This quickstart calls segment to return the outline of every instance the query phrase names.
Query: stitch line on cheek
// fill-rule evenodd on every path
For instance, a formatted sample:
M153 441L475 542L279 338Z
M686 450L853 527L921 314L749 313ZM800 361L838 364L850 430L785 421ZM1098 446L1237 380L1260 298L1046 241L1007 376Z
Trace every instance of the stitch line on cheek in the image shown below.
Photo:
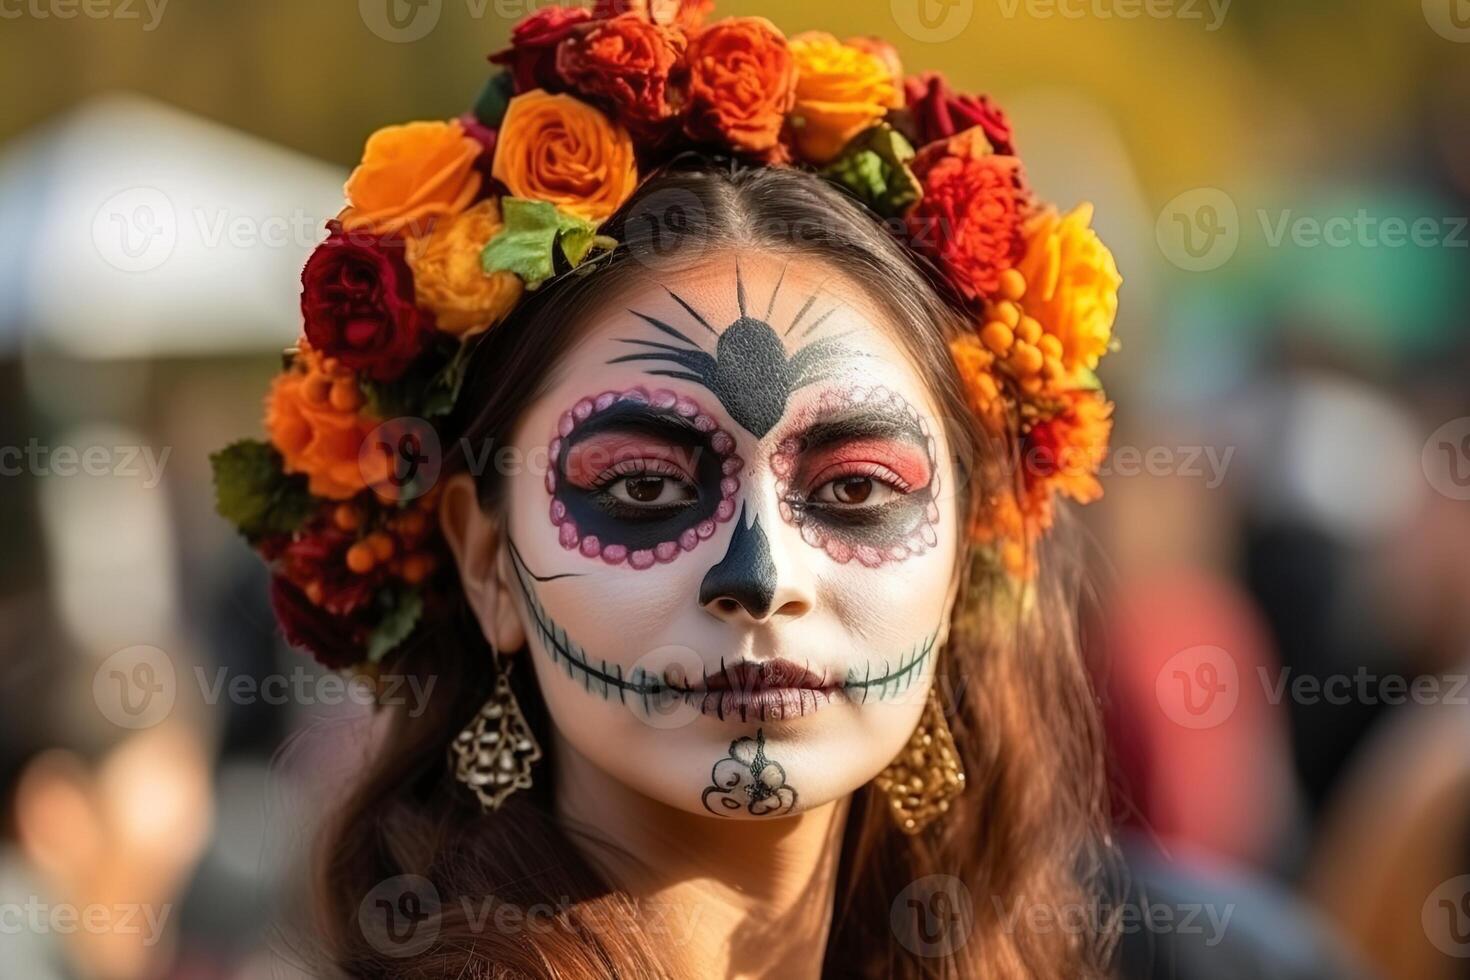
M544 485L550 497L549 516L562 547L610 564L641 570L672 561L714 535L718 524L730 521L736 512L735 498L742 484L738 475L745 463L735 452L735 438L691 398L672 391L635 386L622 391L606 390L595 396L581 399L559 417L555 433L548 445L549 461ZM647 407L653 415L677 416L693 431L702 434L718 461L717 471L709 473L708 496L718 498L689 526L672 530L656 540L645 541L629 530L629 540L611 540L617 533L597 534L597 529L581 526L569 501L579 490L565 478L566 456L579 429L616 407ZM601 517L582 506L583 524ZM690 448L697 457L704 445Z
M840 531L814 520L800 503L792 503L792 486L797 477L797 458L805 448L801 436L783 438L772 455L771 467L775 476L779 512L783 520L797 529L806 543L825 552L835 563L844 564L855 560L867 567L874 568L923 554L938 544L939 510L935 499L940 489L936 442L926 419L898 393L880 385L873 387L857 386L850 389L824 392L811 413L819 415L839 412L858 406L905 414L923 435L930 474L929 484L923 491L928 497L916 522L899 540L884 544L852 539Z

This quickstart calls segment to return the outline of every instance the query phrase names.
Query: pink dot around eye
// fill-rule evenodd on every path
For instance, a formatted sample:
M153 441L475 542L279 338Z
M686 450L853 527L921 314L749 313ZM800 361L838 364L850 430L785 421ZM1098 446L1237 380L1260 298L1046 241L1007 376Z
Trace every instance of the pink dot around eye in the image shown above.
M720 522L727 522L734 515L735 509L734 500L728 497L721 500L716 509L716 519Z
M612 391L605 391L597 396L594 403L596 410L600 412L605 410L613 404L617 397L617 393Z
M674 392L664 389L659 389L652 393L650 399L650 404L659 409L666 409L673 408L677 402L677 397Z
M926 519L931 522L937 522L939 519L939 511L937 505L931 501L926 508Z
M698 407L693 400L683 396L681 396L676 399L675 408L676 412L683 416L692 417L698 414Z
M703 520L696 526L695 531L700 539L709 539L714 533L716 525L713 520Z
M778 505L779 512L783 520L789 523L793 520L794 514L789 504L783 500Z
M575 404L572 410L574 417L579 421L585 421L591 414L593 410L593 403L588 399L582 399Z
M561 436L552 440L548 447L549 458L553 463L559 458L563 444Z
M559 434L564 437L570 434L574 427L575 421L571 412L564 412L559 419L558 428Z
M569 549L575 548L578 544L580 539L575 522L568 520L560 525L558 538L560 543L564 548Z
M867 567L876 567L882 564L883 556L878 550L869 545L860 545L853 547L853 553L860 563Z
M709 416L704 414L700 414L695 417L693 423L694 427L700 432L707 433L714 431L717 426L716 422Z
M791 456L779 453L771 457L770 465L773 472L779 476L785 477L789 475L791 471L793 463Z
M725 477L721 482L720 486L722 496L727 498L732 497L739 490L740 482L736 477Z
M580 550L583 555L589 557L595 557L601 552L600 542L596 535L589 535L582 539Z
M607 546L602 549L601 556L606 563L615 565L621 563L626 559L628 552L626 546L613 544Z
M731 456L723 462L721 469L723 475L729 476L738 473L743 466L743 459L738 456Z
M550 506L550 518L553 524L560 525L567 519L567 510L564 502L559 499L553 499Z
M888 552L888 558L894 561L898 561L907 557L907 549L901 545L897 545L890 548Z
M677 555L680 547L678 541L667 541L659 544L655 547L654 552L655 558L660 562L671 562Z
M724 455L733 451L735 445L733 437L723 429L715 432L711 439L711 447L719 454Z
M850 547L836 538L830 538L825 543L825 549L829 556L835 561L839 563L847 563L852 557L852 551Z
M639 386L628 390L624 392L619 396L620 400L642 404L647 404L649 401L649 393L643 387Z
M810 523L804 523L801 528L801 535L804 542L813 547L822 547L825 543L825 535L814 525Z
M548 469L545 475L545 487L548 493L554 493L556 488L556 475L554 470Z
M687 551L692 551L698 543L699 539L698 532L692 528L684 531L680 536L679 543L682 548Z
M655 561L653 550L641 549L632 551L629 555L628 560L629 566L635 569L642 570L652 567Z

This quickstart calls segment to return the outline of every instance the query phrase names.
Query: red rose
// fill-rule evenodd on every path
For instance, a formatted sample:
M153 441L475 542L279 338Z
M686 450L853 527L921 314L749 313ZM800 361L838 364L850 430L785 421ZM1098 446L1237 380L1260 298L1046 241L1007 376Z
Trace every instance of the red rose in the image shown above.
M785 118L796 101L797 68L785 38L768 20L756 16L721 20L693 37L688 50L689 80L689 103L685 126L691 137L724 143L738 151L766 155L776 152Z
M977 125L981 128L995 153L1014 157L1013 132L1005 113L985 96L956 95L939 72L927 72L909 78L904 83L907 110L910 116L907 134L916 147L946 139Z
M985 299L998 291L1000 274L1015 265L1025 252L1023 224L1031 205L1030 195L1017 158L990 153L980 128L976 128L924 149L911 165L923 188L923 197L906 218L915 248L931 256L955 288L968 299Z
M682 98L671 75L680 67L687 42L681 31L655 23L631 12L578 29L558 47L556 65L558 73L576 93L610 103L615 116L632 130L651 135L678 113Z
M363 659L370 634L368 625L353 617L334 615L311 603L303 591L284 578L274 575L271 580L270 599L272 607L283 634L289 643L310 652L317 661L329 669L346 668Z
M610 18L629 13L635 14L650 22L666 26L676 26L692 32L700 28L714 7L714 0L596 0L593 15L597 18Z
M480 122L472 112L466 112L457 118L466 134L478 142L482 148L482 153L476 158L475 166L482 174L482 187L489 187L498 132Z
M517 23L511 33L511 46L490 56L490 62L510 68L517 94L541 88L554 92L565 88L556 71L556 48L577 26L591 19L592 13L585 8L550 6L537 10Z
M336 222L330 222L330 237L314 250L303 271L302 309L306 336L313 348L329 358L337 358L344 366L381 382L396 379L423 349L433 330L432 319L415 306L412 275L404 257L404 246L401 240L344 231Z

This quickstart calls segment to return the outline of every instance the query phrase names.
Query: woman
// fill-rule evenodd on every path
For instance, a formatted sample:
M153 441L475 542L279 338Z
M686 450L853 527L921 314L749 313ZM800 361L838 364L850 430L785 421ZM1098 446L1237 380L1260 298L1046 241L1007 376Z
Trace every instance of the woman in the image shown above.
M517 31L515 98L476 114L497 133L380 132L348 187L350 207L305 272L306 338L268 399L270 503L238 522L275 564L274 601L288 636L330 664L414 677L428 704L387 706L388 731L324 837L319 918L334 966L352 977L1086 977L1102 972L1107 932L1089 915L1105 850L1101 756L1091 696L1077 655L1066 549L1035 550L1058 490L1086 500L1096 484L1079 454L1106 436L1107 404L1096 389L1097 328L1066 294L1092 274L1109 328L1117 275L1078 214L1060 218L1030 201L998 130L917 157L887 121L872 117L844 140L822 140L824 108L802 109L802 87L832 70L891 80L879 112L900 123L896 60L869 42L785 41L765 21L732 23L791 59L789 94L764 157L828 158L828 177L756 159L747 113L716 148L698 123L698 77L678 110L694 152L666 133L627 158L586 135L593 104L617 119L642 119L577 70L576 52L604 30L674 32L690 45L730 43L731 20L701 28L642 8L611 18L600 6L558 40L557 77L587 101L533 89L547 18ZM943 167L981 158L1008 178L944 211ZM874 153L889 190L913 178L908 201L876 201L840 174L853 149ZM1002 242L969 264L955 241L969 232ZM469 341L411 340L420 316ZM250 451L235 447L217 460L223 492ZM426 194L386 177L408 154ZM483 164L457 137L496 144L484 183ZM454 410L440 419L427 394L443 388ZM626 190L610 192L625 164L637 172ZM305 488L304 516L281 517Z

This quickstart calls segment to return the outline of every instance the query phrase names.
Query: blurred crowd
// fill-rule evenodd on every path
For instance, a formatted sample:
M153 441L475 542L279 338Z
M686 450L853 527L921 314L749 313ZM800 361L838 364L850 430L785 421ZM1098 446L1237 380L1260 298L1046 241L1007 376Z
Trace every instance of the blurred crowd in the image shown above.
M959 4L972 19L950 38L895 31L898 1L844 13L854 33L881 33L960 84L989 89L1014 117L1036 184L1055 200L1093 198L1125 279L1111 393L1120 406L1102 503L1086 516L1090 579L1085 640L1107 722L1123 868L1118 887L1122 974L1142 978L1470 978L1470 238L1469 36L1431 0L1283 0L1227 5L1216 28L1168 17L1042 16L1041 5ZM534 3L446 10L446 22L414 44L385 40L351 0L306 4L175 0L154 25L27 14L0 21L0 328L0 910L0 978L118 980L303 976L301 890L311 815L349 773L367 706L277 639L256 560L212 512L207 453L254 430L274 354L295 336L293 281L363 134L386 119L454 115L480 86L485 54ZM100 244L99 203L137 188L164 188L180 220L167 262L134 268ZM720 3L722 12L778 16L793 30L833 21L837 0L812 0L795 13L756 1ZM281 217L284 245L231 237L231 218ZM1393 245L1393 221L1426 234Z

